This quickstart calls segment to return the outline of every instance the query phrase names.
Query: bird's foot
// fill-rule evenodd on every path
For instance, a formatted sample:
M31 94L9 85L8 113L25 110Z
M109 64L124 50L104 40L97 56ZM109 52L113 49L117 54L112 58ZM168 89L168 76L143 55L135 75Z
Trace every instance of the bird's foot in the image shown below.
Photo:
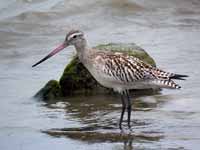
M124 128L123 128L122 124L119 124L119 128L121 132L122 133L123 133L127 134L132 132L133 131L130 124L128 124L128 126Z
M124 129L120 130L120 133L123 134L128 135L132 133L133 132L131 128L124 128L126 129L122 128Z

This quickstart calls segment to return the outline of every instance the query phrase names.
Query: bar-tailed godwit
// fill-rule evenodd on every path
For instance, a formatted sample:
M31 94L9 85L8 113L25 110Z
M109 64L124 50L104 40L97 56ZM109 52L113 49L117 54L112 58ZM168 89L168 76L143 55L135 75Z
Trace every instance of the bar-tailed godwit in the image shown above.
M128 90L133 89L143 89L148 87L152 88L156 87L167 88L178 89L182 88L171 79L185 80L184 79L187 75L176 74L164 71L158 68L152 66L146 63L135 57L123 54L111 52L103 52L97 49L89 48L83 32L78 30L71 30L66 36L64 42L45 57L31 67L34 67L57 53L70 45L74 45L77 51L78 57L81 62L89 71L98 82L104 87L111 88L115 91L121 94L122 105L122 109L119 124L119 128L122 129L122 125L125 109L127 109L128 115L128 127L131 128L130 122L131 118L131 103Z

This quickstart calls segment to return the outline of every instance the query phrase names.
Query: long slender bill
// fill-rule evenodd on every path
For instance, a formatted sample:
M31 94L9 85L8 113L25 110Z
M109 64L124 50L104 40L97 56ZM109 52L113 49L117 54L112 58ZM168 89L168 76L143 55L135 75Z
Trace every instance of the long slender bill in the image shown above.
M54 55L62 50L66 47L67 47L67 44L64 43L60 45L46 56L42 59L33 65L32 67L34 67L46 60Z

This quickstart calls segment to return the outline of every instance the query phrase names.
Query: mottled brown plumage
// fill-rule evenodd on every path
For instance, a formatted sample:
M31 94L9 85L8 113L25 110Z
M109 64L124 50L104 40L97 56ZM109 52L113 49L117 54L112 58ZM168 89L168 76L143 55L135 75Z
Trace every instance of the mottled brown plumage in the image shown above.
M175 76L175 74L163 71L164 70L159 69L148 64L135 57L122 54L123 53L116 53L96 52L91 59L93 63L92 62L92 67L96 68L97 71L98 69L98 74L104 74L105 81L107 78L107 83L109 82L127 85L125 88L120 90L123 91L127 89L136 89L141 88L160 86L158 87L173 88L179 88L181 87L171 80L171 77ZM107 85L104 86L108 87Z

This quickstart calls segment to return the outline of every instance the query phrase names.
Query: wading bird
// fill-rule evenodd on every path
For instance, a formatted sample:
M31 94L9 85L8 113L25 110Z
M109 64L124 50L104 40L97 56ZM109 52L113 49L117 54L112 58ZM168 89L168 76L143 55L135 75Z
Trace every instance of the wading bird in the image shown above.
M153 88L154 87L169 88L176 89L180 89L181 87L175 83L172 79L184 80L184 77L187 77L187 75L183 75L166 72L162 70L152 66L146 63L135 57L123 54L111 52L103 52L97 49L93 49L88 47L87 42L82 31L76 30L71 30L66 36L64 42L45 57L31 67L34 67L46 60L60 51L67 47L71 45L75 46L80 62L84 65L98 82L104 87L111 88L115 91L121 94L122 105L122 109L119 124L119 128L122 129L122 125L124 113L127 108L128 115L128 127L131 128L130 122L131 118L131 103L129 95L129 89L143 89L149 87Z

